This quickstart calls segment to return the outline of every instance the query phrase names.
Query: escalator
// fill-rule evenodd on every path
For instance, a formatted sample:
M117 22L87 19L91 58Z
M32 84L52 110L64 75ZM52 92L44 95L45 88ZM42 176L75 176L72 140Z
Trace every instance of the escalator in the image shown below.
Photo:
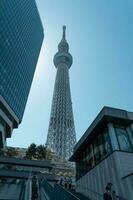
M19 200L40 200L39 191L39 182L37 177L35 176L30 176L28 180L26 181L25 182L20 193Z
M89 199L84 199L83 196L80 195L80 196L73 192L65 189L59 185L52 186L45 178L42 182L37 176L31 176L31 174L27 180L21 180L18 184L17 182L13 184L2 184L0 190L0 200L23 200L87 200Z
M21 185L20 195L19 196L19 200L24 200L25 189L26 185L24 180Z
M70 190L70 192L81 200L91 200L89 198L80 193L75 191L76 190Z
M81 199L70 192L66 190L62 187L56 184L54 187L50 185L47 181L48 180L43 180L41 184L41 187L43 191L44 191L47 196L47 199L45 200L49 199L47 200L83 200Z

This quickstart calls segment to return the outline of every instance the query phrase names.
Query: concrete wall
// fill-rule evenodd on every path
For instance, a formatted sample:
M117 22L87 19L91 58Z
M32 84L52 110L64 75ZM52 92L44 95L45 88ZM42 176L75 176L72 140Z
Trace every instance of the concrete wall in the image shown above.
M114 153L110 155L107 159L104 160L96 166L80 179L77 182L77 191L78 191L92 198L92 200L98 200L102 199L102 196L107 183L112 181L113 185L113 190L115 190L117 194L128 199L129 200L133 200L133 190L133 183L131 186L128 179L122 179L124 175L125 176L126 176L132 172L133 172L133 155L132 153L128 153L115 151ZM129 184L130 186L131 187L129 190ZM127 190L128 188L128 193L127 195Z
M123 179L123 183L125 187L126 197L127 195L130 200L133 199L133 174Z
M121 177L127 176L128 174L133 173L133 153L118 152L117 153L117 158L119 161L120 168L121 170L120 169L121 175Z

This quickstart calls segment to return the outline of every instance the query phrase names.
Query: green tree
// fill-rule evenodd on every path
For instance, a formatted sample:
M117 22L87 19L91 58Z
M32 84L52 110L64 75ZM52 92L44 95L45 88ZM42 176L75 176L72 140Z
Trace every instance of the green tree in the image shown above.
M41 160L46 159L46 147L43 145L39 145L38 147L37 145L36 152L36 158Z
M2 148L0 148L0 155L2 158L5 154L4 149Z
M28 148L26 152L26 156L25 157L29 159L36 158L36 149L37 147L35 143L32 143Z
M55 156L55 152L54 154L50 149L47 149L46 152L46 159L49 160L54 160Z
M6 156L13 157L15 157L19 154L18 153L15 148L11 147L7 147L6 152Z

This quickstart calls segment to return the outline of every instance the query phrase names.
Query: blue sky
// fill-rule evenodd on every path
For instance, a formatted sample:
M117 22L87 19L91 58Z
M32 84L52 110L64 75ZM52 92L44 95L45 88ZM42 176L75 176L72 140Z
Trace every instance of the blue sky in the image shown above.
M133 19L133 0L66 0L36 0L44 28L45 36L40 55L36 71L30 93L22 122L18 129L14 130L11 139L8 139L8 145L13 146L27 147L30 143L34 142L37 144L44 144L46 140L49 122L56 69L53 64L53 57L57 50L57 46L60 41L62 34L62 25L67 25L67 39L74 62L70 70L70 79L73 108L77 138L78 141L85 131L94 119L103 106L110 106L133 111L133 27L132 23Z

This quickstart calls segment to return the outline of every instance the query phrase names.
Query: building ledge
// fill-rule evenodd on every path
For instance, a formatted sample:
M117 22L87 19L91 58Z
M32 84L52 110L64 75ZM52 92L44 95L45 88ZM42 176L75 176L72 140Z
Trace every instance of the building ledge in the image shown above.
M33 160L29 160L17 158L5 157L0 157L0 164L9 164L23 166L39 167L52 169L53 167L53 165L48 161Z
M99 131L103 130L106 126L108 122L111 122L117 124L122 124L126 126L128 126L132 124L133 122L133 112L129 112L125 110L113 108L111 107L107 107L105 106L100 112L92 123L83 135L74 148L74 152L70 159L68 160L73 161L74 161L76 156L77 156L78 152L82 151L82 150L90 139L96 135L97 135Z

